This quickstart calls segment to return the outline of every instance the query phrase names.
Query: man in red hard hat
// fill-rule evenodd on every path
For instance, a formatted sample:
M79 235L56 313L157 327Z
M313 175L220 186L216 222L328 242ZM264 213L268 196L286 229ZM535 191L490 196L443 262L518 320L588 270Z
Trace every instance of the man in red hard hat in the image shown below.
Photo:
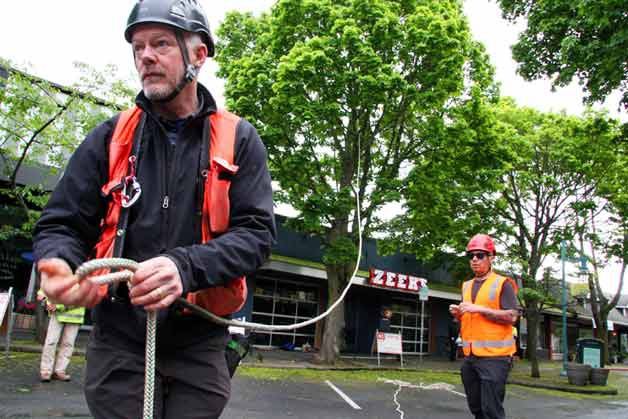
M464 356L461 373L470 411L478 419L497 419L506 418L503 406L506 380L512 363L512 356L516 351L515 340L512 334L512 326L518 318L517 285L512 279L500 275L493 271L492 266L496 253L494 242L491 237L485 234L477 234L471 238L465 250L475 277L462 284L462 302L458 305L450 305L450 313L460 321Z

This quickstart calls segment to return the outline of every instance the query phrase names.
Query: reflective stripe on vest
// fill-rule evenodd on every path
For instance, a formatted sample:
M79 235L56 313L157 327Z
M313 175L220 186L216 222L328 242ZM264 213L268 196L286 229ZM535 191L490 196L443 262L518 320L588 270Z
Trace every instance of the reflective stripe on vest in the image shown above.
M65 311L64 310L64 306L60 305L57 305L57 310L55 311L56 319L62 323L83 324L85 312L85 308L81 307L75 308Z
M501 348L508 347L516 342L513 338L501 341L487 341L477 340L473 341L473 347L476 348L492 348L490 347ZM465 341L463 339L463 348L471 348L471 342Z
M481 356L509 356L516 352L515 341L512 334L512 325L493 322L479 313L465 313L461 318L461 336L463 343L463 350L466 356L472 355ZM482 283L473 302L472 297L473 280L466 281L462 287L463 301L472 303L497 310L501 310L500 298L503 287L506 281L511 281L516 293L517 287L511 279L499 275L493 272Z
M211 129L209 141L209 167L205 182L202 210L202 242L205 243L228 229L230 208L229 198L230 176L218 176L225 172L234 175L239 167L233 164L236 130L240 118L224 110L219 110L209 116ZM101 224L101 236L95 247L95 258L112 257L121 210L121 180L128 175L128 160L132 151L135 131L142 117L142 110L137 106L121 113L113 133L109 148L109 180L102 188L103 195L111 197L106 214ZM228 281L224 286L218 286L187 294L187 300L220 316L228 315L240 310L246 301L247 289L245 276ZM108 291L108 287L104 285L99 288L99 294L104 297Z

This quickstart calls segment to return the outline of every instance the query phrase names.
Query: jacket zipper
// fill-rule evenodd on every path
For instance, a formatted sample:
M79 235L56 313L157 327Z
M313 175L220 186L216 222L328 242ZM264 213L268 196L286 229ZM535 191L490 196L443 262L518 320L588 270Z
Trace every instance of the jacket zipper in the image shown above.
M162 234L162 251L168 249L169 226L169 203L170 199L169 194L170 186L169 179L173 173L171 165L172 165L172 160L168 155L177 153L170 153L171 146L167 135L164 131L164 137L165 141L164 146L164 163L163 192L162 203L161 205L163 213L162 220L162 227L164 234Z
M164 211L164 221L166 234L164 236L164 249L169 249L168 237L170 237L169 212L170 200L169 191L175 191L175 185L177 174L177 164L178 154L177 150L181 148L180 142L182 131L183 133L185 127L183 127L178 134L174 145L171 145L167 137L166 140L166 151L165 155L166 161L165 180L164 178L165 192L162 202L162 208Z

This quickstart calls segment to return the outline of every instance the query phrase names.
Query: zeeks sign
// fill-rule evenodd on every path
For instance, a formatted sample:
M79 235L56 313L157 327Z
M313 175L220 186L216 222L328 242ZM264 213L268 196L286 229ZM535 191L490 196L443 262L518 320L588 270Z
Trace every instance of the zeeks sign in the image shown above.
M372 268L370 270L369 283L374 286L418 293L422 287L427 285L427 279L399 273L395 273Z

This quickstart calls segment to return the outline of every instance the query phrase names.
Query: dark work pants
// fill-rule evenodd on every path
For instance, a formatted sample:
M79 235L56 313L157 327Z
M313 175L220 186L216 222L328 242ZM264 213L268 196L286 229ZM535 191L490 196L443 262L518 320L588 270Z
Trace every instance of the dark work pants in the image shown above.
M511 360L509 357L502 357L494 358L469 356L464 359L461 369L462 379L467 397L467 401L471 412L477 419L505 419L505 414L503 404L505 393L505 387L508 374L510 370Z
M166 419L219 418L230 396L230 379L225 359L224 346L213 348L206 342L179 350L171 355L161 355L157 357L155 376L154 419ZM106 341L99 341L92 336L87 351L87 367L85 383L85 396L91 412L95 419L142 418L144 391L144 354L136 350L132 351Z

